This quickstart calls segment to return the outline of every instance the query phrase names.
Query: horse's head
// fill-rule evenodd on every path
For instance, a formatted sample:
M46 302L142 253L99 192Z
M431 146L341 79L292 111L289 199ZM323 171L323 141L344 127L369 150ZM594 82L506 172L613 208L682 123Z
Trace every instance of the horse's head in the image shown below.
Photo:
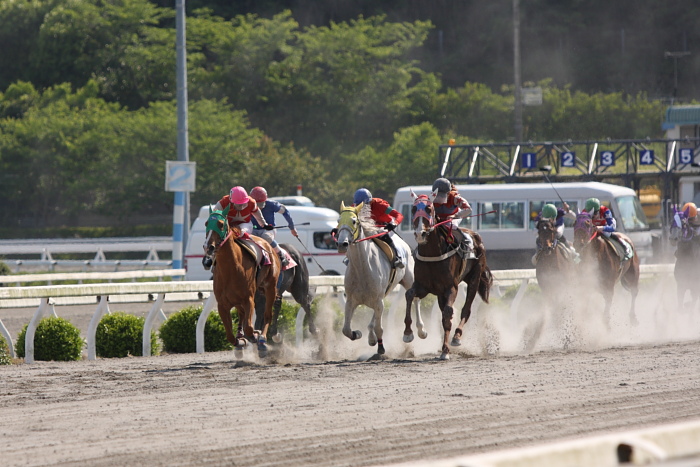
M688 241L693 238L694 232L689 223L689 213L690 209L689 207L684 210L678 210L674 204L674 214L669 233L670 239L674 241Z
M341 200L340 216L337 230L338 234L337 243L338 252L342 253L346 252L350 244L357 240L360 234L360 220L359 215L365 203L361 203L357 206L345 206Z
M437 194L437 190L430 195L417 195L411 190L410 194L413 201L413 204L411 212L412 216L412 224L414 231L414 235L418 244L425 244L434 224L434 211L433 202Z
M223 211L213 210L210 205L209 216L205 224L206 229L205 234L204 256L202 262L205 270L209 270L212 266L216 250L221 243L226 239L229 233L229 229L227 217L230 206L229 204Z
M545 254L550 254L556 248L557 242L557 231L555 221L545 218L538 220L537 226L539 242Z
M574 246L578 251L591 240L597 233L597 229L592 220L593 211L587 212L585 210L577 214L576 220L574 226Z

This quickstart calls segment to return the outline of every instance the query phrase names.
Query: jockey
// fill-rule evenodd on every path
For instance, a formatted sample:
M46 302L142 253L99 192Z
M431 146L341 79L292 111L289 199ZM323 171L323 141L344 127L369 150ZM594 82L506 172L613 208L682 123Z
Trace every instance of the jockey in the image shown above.
M674 216L674 220L675 226L679 227L682 225L681 220L681 214L687 212L688 225L692 231L692 239L698 239L700 234L700 220L697 215L697 208L695 204L690 202L684 204L680 211L676 212ZM671 241L674 245L677 240L677 238L671 238Z
M633 254L631 247L627 242L622 240L618 235L613 235L616 231L616 221L610 209L600 203L599 199L595 198L590 198L585 202L585 206L584 210L591 213L592 223L596 226L598 231L607 237L617 240L625 249L625 254L626 258L631 258Z
M268 199L266 189L260 186L256 186L250 191L250 196L256 203L267 225L275 226L275 213L279 213L283 215L293 236L298 238L298 233L294 226L293 220L287 208L277 201ZM253 235L261 237L268 241L280 258L283 268L289 265L288 257L281 251L279 244L275 241L275 230L262 227L254 217L252 220L254 228Z
M395 235L394 230L403 220L403 215L397 211L386 201L380 198L373 198L369 190L365 188L360 188L355 192L353 200L353 206L357 206L362 203L369 206L372 220L379 226L383 226L388 232L379 238L386 242L395 252L395 255L392 266L396 268L404 268L405 266L399 255L396 247L391 236Z
M454 185L447 178L437 178L432 185L432 191L437 193L433 203L436 221L438 223L451 219L450 228L459 230L459 225L462 219L472 214L472 209L467 200L460 195ZM464 240L467 244L470 253L473 253L474 249L472 236L464 234Z
M570 209L568 204L564 202L563 208L557 208L554 204L548 203L543 206L542 210L535 219L535 223L542 219L547 219L555 222L556 234L556 238L573 257L575 262L579 261L578 254L573 247L564 236L565 218L575 220L576 216ZM538 235L536 239L537 251L533 259L533 264L536 264L536 259L542 248Z
M221 198L217 203L214 210L223 210L228 206L230 206L228 217L229 226L239 228L242 233L241 238L247 238L253 232L253 225L251 221L251 217L255 218L259 225L266 230L272 230L274 227L266 222L261 213L255 201L249 197L245 189L240 186L235 186L230 190L230 194Z

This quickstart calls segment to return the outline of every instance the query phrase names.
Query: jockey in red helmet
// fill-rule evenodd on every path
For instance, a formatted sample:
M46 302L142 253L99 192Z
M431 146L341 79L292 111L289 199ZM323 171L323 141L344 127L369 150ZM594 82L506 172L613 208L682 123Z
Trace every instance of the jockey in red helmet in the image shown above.
M231 227L238 227L241 231L244 238L253 232L253 227L251 218L255 218L263 229L273 229L273 226L268 224L264 219L255 201L249 197L245 189L240 186L235 186L230 190L230 194L221 198L217 203L214 210L223 210L230 205L228 216L228 222Z
M474 245L472 236L464 233L458 228L462 219L472 214L472 209L467 200L460 195L455 185L445 178L438 178L433 182L432 189L435 196L433 203L436 220L439 223L447 220L452 219L452 222L447 224L451 229L461 232L461 241L465 243L470 254L473 258Z
M364 188L360 188L355 192L353 200L353 206L357 206L362 203L369 206L372 220L379 226L383 226L388 232L380 238L392 247L395 253L394 257L393 266L397 268L403 268L405 266L399 255L392 238L394 234L393 230L403 221L403 215L392 207L388 202L381 198L374 198L368 189Z
M293 220L289 212L285 206L277 201L268 199L267 192L262 186L256 186L251 190L250 195L255 201L268 225L275 226L275 213L279 213L283 215L293 236L298 237L298 233L294 226ZM263 229L254 217L253 222L254 227L253 234L261 237L268 241L280 258L283 268L290 264L287 256L281 250L279 245L275 239L275 230Z

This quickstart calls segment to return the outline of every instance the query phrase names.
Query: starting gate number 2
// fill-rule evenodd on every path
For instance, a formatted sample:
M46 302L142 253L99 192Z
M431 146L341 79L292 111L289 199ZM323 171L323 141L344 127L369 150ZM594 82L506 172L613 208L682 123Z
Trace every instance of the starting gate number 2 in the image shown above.
M575 152L570 151L566 151L561 153L561 166L564 167L575 167Z

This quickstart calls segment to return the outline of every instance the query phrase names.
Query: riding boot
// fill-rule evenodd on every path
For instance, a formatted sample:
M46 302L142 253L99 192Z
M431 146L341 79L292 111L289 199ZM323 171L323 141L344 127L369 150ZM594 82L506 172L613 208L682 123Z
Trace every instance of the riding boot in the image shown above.
M276 252L280 260L282 268L286 268L289 264L289 261L286 255L279 248L276 251Z
M404 268L405 266L401 259L399 255L396 247L390 235L386 234L380 238L383 240L390 246L394 253L394 258L392 264L393 268Z

